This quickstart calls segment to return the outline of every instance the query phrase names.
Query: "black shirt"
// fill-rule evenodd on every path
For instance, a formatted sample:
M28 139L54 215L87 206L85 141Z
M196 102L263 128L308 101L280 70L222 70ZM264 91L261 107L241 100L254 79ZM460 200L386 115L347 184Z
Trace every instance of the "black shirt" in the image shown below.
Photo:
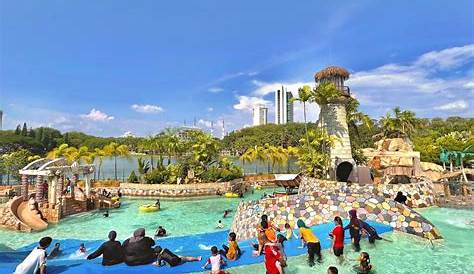
M113 241L109 240L109 241L103 243L97 250L90 254L87 258L88 260L93 259L100 256L101 255L103 255L102 264L103 265L105 266L118 264L123 262L124 258L124 254L123 249L120 242L118 241Z

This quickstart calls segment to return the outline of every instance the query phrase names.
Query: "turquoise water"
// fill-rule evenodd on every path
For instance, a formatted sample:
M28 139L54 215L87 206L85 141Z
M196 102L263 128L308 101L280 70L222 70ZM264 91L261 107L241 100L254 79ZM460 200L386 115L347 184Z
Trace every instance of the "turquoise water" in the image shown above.
M231 208L235 210L241 199L210 198L210 199L172 201L162 200L163 211L153 213L139 213L138 208L141 204L153 202L153 200L124 199L121 209L111 210L109 218L102 218L102 212L96 211L72 217L67 218L58 225L53 225L45 231L36 233L24 233L0 230L0 250L15 249L35 242L42 236L49 235L56 239L66 239L71 238L93 240L103 240L111 229L117 230L120 241L129 237L134 229L144 226L151 235L158 225L164 225L172 236L187 235L206 232L216 231L215 224L222 216L223 209ZM474 226L468 223L474 219L474 211L433 208L419 211L439 228L445 240L437 242L433 246L427 241L396 232L383 235L392 242L378 241L376 247L370 247L365 240L361 243L363 250L368 251L378 273L474 273ZM334 257L328 250L323 251L324 260L322 264L310 269L306 264L304 255L290 258L288 267L285 273L325 273L328 265L337 265L341 273L353 273L351 269L357 254L346 247L345 252L346 262L339 266ZM232 268L230 273L264 273L263 264ZM259 198L263 192L256 192L252 195L248 195L245 200ZM232 221L233 213L230 218L222 219L227 229Z
M234 213L232 211L228 218L222 219L224 209L231 209L235 210L242 199L236 198L209 198L207 199L179 200L161 200L162 211L148 213L140 213L137 208L143 204L154 203L155 200L131 199L123 199L120 209L112 209L108 218L102 217L103 211L93 211L65 218L57 225L50 225L48 229L40 232L26 233L4 230L0 230L0 250L16 248L35 242L41 237L50 236L56 239L84 239L93 240L106 238L109 230L117 230L119 239L127 239L136 228L144 227L149 234L153 234L159 224L164 226L170 235L176 236L193 234L214 231L217 222L221 218L227 229L231 225ZM266 189L245 196L245 200L260 198L263 192L271 193L275 189Z
M386 273L398 273L402 274L415 273L419 274L474 273L474 225L467 224L474 219L474 211L449 209L432 208L419 211L438 227L445 239L432 245L427 241L397 232L384 234L384 237L393 242L377 241L376 247L370 247L366 241L361 242L362 250L369 253L377 274ZM299 256L290 258L285 272L286 274L325 273L329 265L337 266L341 273L353 273L352 268L355 262L349 260L357 258L358 254L346 247L344 251L346 260L342 265L336 262L335 257L326 249L323 253L323 263L312 268L307 267L306 256ZM232 274L265 273L263 264L248 266L232 268Z

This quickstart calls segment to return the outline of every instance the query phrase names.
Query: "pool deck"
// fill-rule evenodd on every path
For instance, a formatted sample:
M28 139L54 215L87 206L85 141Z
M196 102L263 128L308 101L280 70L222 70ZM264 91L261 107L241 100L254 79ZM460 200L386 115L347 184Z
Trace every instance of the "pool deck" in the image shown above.
M227 239L228 229L209 233L185 236L161 238L156 241L162 247L167 248L179 255L184 256L203 256L202 262L191 262L172 268L168 266L158 267L151 265L138 266L130 267L123 263L118 265L105 267L101 265L102 258L98 258L88 261L83 258L76 258L75 253L80 243L84 243L89 253L96 249L103 241L87 241L74 239L64 240L60 240L63 255L59 258L48 261L48 274L55 273L72 273L76 274L83 273L143 273L147 272L164 273L187 273L204 271L201 267L204 265L205 261L210 254L210 248L214 245L220 248L222 245L227 243ZM32 244L13 251L0 252L0 273L12 273L17 265L26 257L36 244ZM238 242L242 252L242 256L237 261L227 261L228 264L226 268L261 263L263 262L263 256L255 257L252 256L251 240ZM334 224L321 224L311 228L319 238L323 249L329 248L331 244L328 234L333 228ZM293 238L285 243L285 252L288 257L301 255L306 253L306 249L299 248L301 243L299 239ZM375 227L380 234L392 231L390 226L385 225L373 222L368 222ZM345 243L349 245L350 241L347 232ZM56 241L55 240L48 250L48 252Z

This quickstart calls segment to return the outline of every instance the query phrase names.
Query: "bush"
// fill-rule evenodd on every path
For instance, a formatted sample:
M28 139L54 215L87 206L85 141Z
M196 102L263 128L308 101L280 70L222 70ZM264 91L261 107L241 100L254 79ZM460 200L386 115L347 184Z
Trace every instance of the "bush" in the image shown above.
M127 181L130 183L138 183L139 181L138 177L136 176L135 171L132 170L129 176Z
M239 167L234 165L228 168L224 168L216 166L214 166L202 173L200 177L203 181L208 182L226 181L230 181L234 179L241 178L243 175L242 169Z

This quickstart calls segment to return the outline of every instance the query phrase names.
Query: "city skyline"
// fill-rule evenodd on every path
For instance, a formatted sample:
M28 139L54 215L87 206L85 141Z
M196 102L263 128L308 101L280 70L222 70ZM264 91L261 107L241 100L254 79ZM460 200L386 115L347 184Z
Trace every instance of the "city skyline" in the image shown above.
M376 1L360 1L341 4L318 1L304 1L298 4L274 1L242 1L238 3L217 3L206 0L190 4L188 9L181 10L178 3L146 3L135 5L121 1L106 1L95 5L82 1L66 4L50 1L20 3L13 1L2 1L0 11L1 46L0 51L0 108L4 113L4 129L13 129L24 122L33 127L50 126L65 132L75 130L101 136L120 136L129 133L139 136L154 134L164 128L179 126L195 117L197 125L209 131L213 122L225 120L226 132L252 125L252 109L255 104L267 105L269 120L274 116L273 92L283 85L296 94L298 87L307 84L314 86L314 73L330 65L345 67L351 74L347 84L360 103L362 111L377 119L396 106L414 111L421 117L473 116L474 86L474 27L472 21L473 1L459 1L454 6L448 1L427 2L398 1L389 4ZM314 103L308 106L308 121L316 122L319 109ZM294 102L295 122L303 122L302 104ZM216 137L222 135L221 126L214 125ZM273 14L287 14L287 20L281 20Z

